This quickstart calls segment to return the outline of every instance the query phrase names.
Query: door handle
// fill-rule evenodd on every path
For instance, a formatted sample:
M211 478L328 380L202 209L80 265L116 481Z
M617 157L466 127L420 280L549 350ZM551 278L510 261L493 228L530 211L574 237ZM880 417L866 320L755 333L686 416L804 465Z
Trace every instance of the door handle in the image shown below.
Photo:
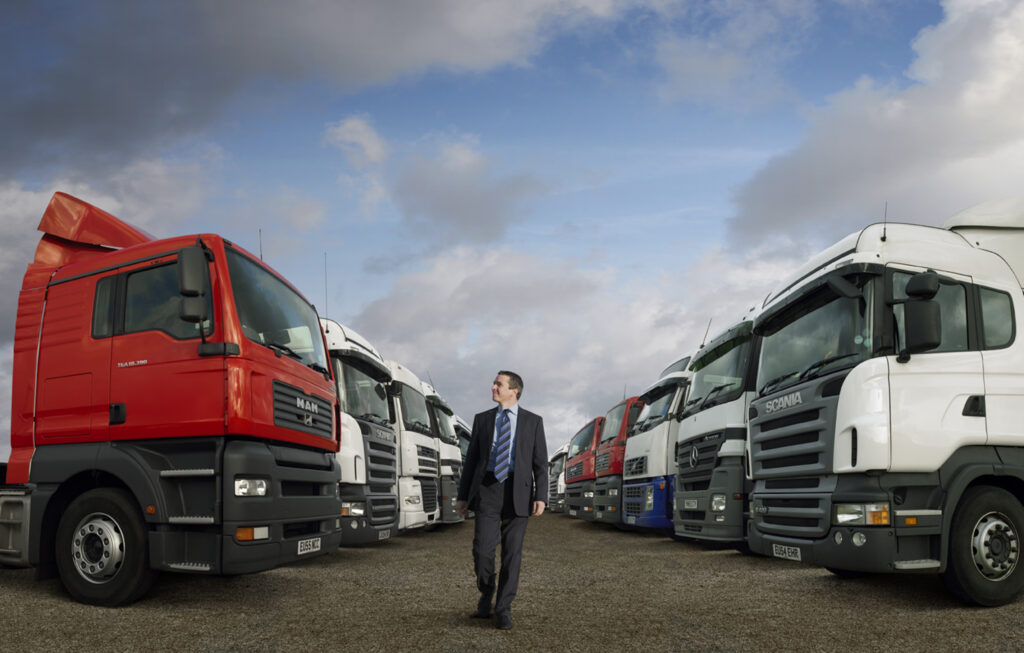
M126 405L123 403L112 403L108 406L110 410L109 425L117 425L125 423L126 419Z

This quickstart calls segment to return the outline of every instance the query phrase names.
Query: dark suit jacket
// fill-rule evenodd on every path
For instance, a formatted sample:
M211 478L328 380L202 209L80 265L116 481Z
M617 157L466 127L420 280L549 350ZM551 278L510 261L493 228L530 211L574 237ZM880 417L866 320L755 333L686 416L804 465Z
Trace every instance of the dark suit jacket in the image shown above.
M512 480L514 484L513 491L514 509L517 516L530 516L532 501L547 501L548 487L548 459L542 417L519 407L515 438L515 465ZM492 447L495 423L498 407L474 415L471 437L461 476L458 499L468 501L470 510L478 510L479 490L487 469Z

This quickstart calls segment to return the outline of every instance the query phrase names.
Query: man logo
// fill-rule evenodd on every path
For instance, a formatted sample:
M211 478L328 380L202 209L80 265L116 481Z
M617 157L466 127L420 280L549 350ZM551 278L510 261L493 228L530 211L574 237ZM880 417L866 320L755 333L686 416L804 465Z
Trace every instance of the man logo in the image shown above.
M311 401L302 397L296 397L296 407L314 415L318 414L318 405Z
M690 467L695 468L699 461L699 455L698 450L696 446L691 448L690 457Z

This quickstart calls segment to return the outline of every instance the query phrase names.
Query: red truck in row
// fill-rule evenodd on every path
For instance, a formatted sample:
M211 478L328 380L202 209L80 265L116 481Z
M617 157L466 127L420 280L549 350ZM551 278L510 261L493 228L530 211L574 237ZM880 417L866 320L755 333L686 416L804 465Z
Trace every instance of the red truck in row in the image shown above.
M0 565L37 567L39 577L58 576L75 600L98 605L120 605L141 598L160 571L217 574L251 573L335 550L340 543L337 396L315 308L289 283L253 255L220 236L208 234L156 239L84 201L56 192L38 225L43 235L22 282L15 327L9 462L0 465Z

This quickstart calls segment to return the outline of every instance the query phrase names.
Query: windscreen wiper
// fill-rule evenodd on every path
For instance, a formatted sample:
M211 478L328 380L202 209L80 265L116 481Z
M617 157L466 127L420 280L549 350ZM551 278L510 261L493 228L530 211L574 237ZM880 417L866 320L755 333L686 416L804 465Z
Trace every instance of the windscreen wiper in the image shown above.
M851 353L834 357L822 359L810 365L801 372L798 378L802 380L809 377L814 372L819 370L824 367L837 361L846 359L852 357L860 356L860 352Z
M725 383L716 386L709 391L707 395L703 398L699 406L698 405L698 410L701 410L710 398L722 390L729 387L733 383Z
M783 381L797 374L797 371L791 371L776 377L768 381L762 386L758 392L758 396L764 396L769 390L774 388Z
M300 355L292 349L286 345L278 342L271 341L264 344L266 346L280 352L284 353L293 358L301 361L302 359Z

